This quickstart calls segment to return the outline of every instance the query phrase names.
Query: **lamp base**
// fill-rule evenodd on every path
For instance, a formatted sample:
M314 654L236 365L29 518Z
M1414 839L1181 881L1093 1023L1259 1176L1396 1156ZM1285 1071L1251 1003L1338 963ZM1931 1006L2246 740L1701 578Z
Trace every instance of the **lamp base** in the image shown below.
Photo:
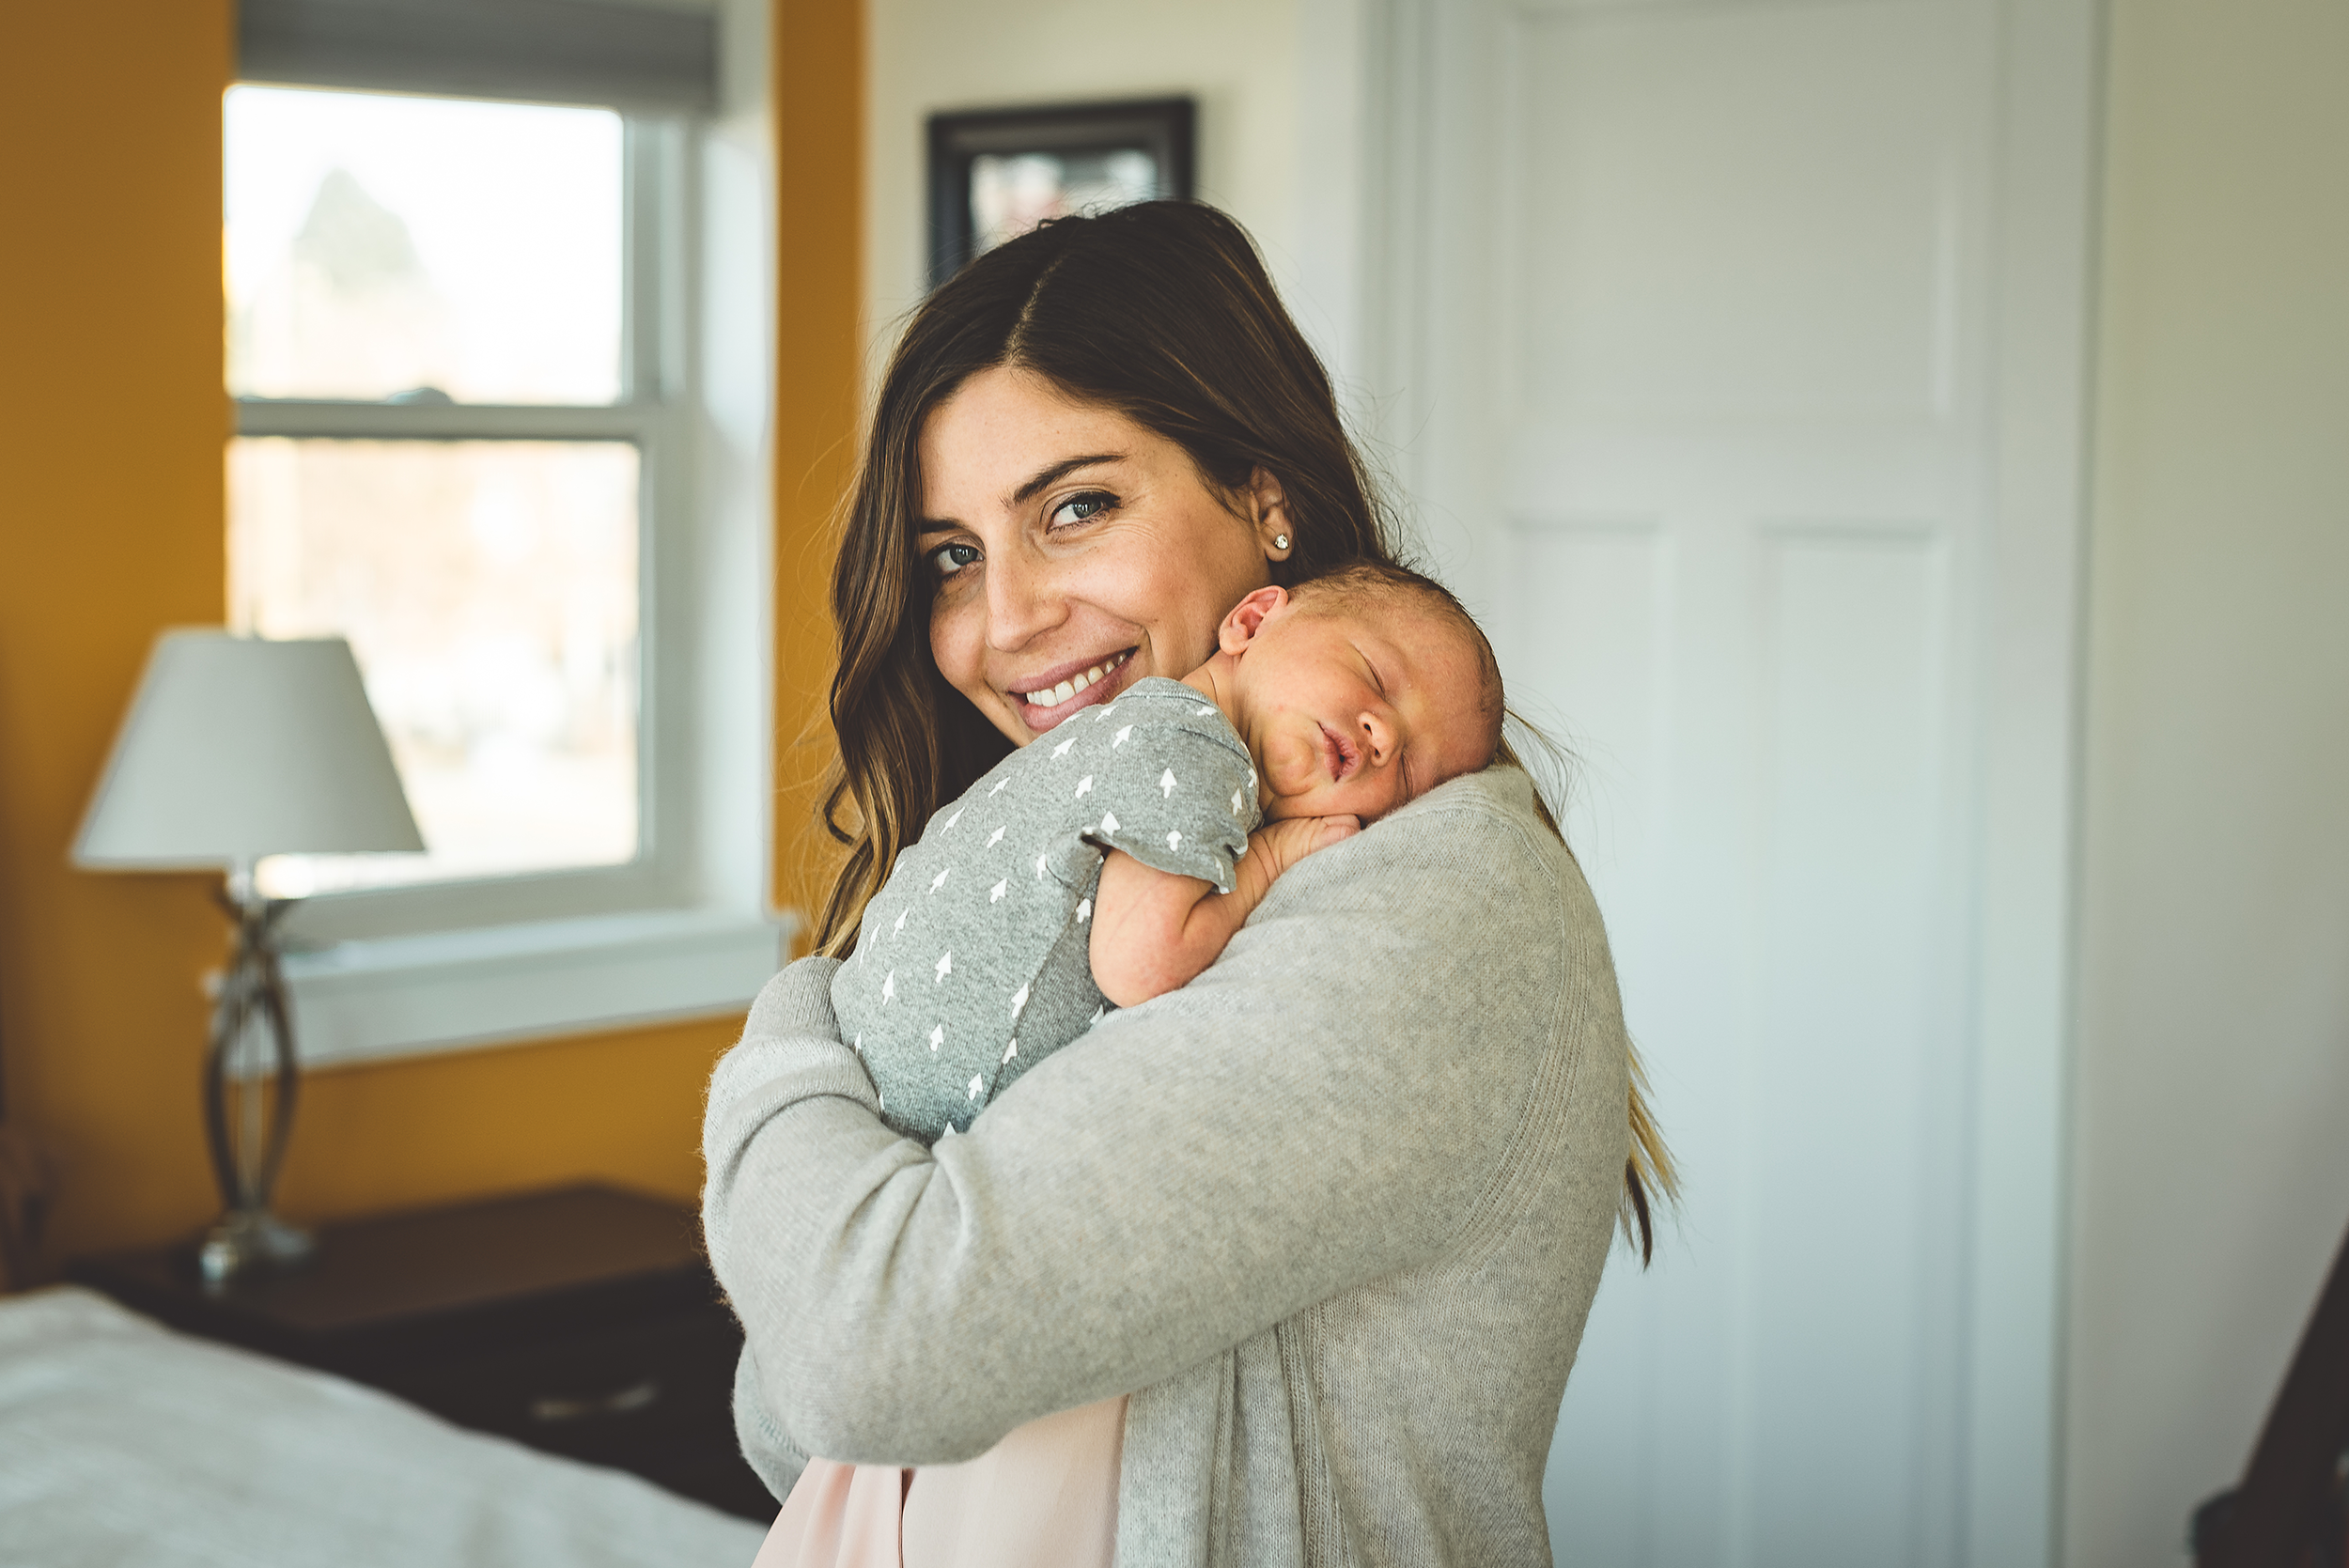
M235 956L216 996L203 1085L207 1136L225 1210L196 1249L197 1271L207 1288L217 1289L236 1279L296 1267L314 1250L311 1236L272 1213L271 1196L290 1130L299 1086L299 1066L278 960L276 928L291 904L261 897L255 890L250 863L232 866L221 901L237 924Z
M202 1238L196 1259L199 1275L208 1285L216 1286L257 1273L287 1270L306 1262L316 1248L310 1234L288 1223L266 1209L229 1210Z

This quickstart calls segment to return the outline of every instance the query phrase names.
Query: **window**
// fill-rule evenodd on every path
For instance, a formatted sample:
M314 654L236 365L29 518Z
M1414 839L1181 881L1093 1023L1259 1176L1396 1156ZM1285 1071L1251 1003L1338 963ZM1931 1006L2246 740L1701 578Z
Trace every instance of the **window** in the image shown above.
M766 519L739 435L763 422L764 377L705 375L696 348L713 298L738 313L723 330L764 334L759 255L703 255L699 178L755 141L694 107L715 78L677 65L710 50L710 13L583 6L537 46L493 28L469 38L465 12L426 0L255 0L240 17L247 80L228 91L224 116L228 384L238 418L227 456L231 622L264 636L343 635L350 639L428 846L424 856L279 857L260 868L269 891L302 896L288 969L306 1056L325 1061L740 1005L776 963L780 934L765 910L759 575L711 569L759 551ZM381 47L401 27L416 47Z
M628 122L610 110L243 85L227 95L225 130L229 385L241 403L229 470L231 620L267 636L348 635L360 660L429 848L422 857L281 857L262 869L272 889L293 893L629 864L641 851L639 559L648 512L642 490L677 423L661 376L660 310L632 312L624 279L647 272L646 302L659 301L661 144L676 128Z

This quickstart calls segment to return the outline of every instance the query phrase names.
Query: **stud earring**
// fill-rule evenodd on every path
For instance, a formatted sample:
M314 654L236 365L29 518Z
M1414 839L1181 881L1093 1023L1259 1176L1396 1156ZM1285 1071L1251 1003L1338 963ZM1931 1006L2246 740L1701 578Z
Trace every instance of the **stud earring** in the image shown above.
M1285 550L1289 548L1290 544L1289 536L1284 534L1277 535L1274 541L1276 549Z

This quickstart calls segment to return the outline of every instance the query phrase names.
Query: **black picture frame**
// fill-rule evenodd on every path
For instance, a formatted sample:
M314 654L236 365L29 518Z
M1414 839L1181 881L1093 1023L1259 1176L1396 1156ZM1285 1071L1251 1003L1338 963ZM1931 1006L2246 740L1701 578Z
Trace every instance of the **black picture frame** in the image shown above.
M1107 153L1139 149L1152 156L1159 172L1159 196L1190 199L1194 194L1196 101L1186 96L1112 101L939 113L928 119L928 186L931 287L949 279L975 255L972 178L974 161L983 155Z

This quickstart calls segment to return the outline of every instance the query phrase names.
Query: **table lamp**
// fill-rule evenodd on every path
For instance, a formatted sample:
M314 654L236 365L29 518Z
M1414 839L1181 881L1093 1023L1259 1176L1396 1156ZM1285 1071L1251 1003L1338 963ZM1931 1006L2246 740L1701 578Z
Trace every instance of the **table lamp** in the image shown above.
M204 1279L216 1284L255 1269L298 1263L311 1250L309 1237L271 1212L271 1196L289 1135L300 1075L278 956L278 925L294 900L266 898L255 885L256 862L272 854L421 851L424 846L349 645L342 638L272 641L208 629L178 629L160 635L74 845L71 861L82 868L121 871L225 869L221 900L235 927L234 957L214 1000L204 1080L206 1132L225 1212L200 1243L196 1261Z

